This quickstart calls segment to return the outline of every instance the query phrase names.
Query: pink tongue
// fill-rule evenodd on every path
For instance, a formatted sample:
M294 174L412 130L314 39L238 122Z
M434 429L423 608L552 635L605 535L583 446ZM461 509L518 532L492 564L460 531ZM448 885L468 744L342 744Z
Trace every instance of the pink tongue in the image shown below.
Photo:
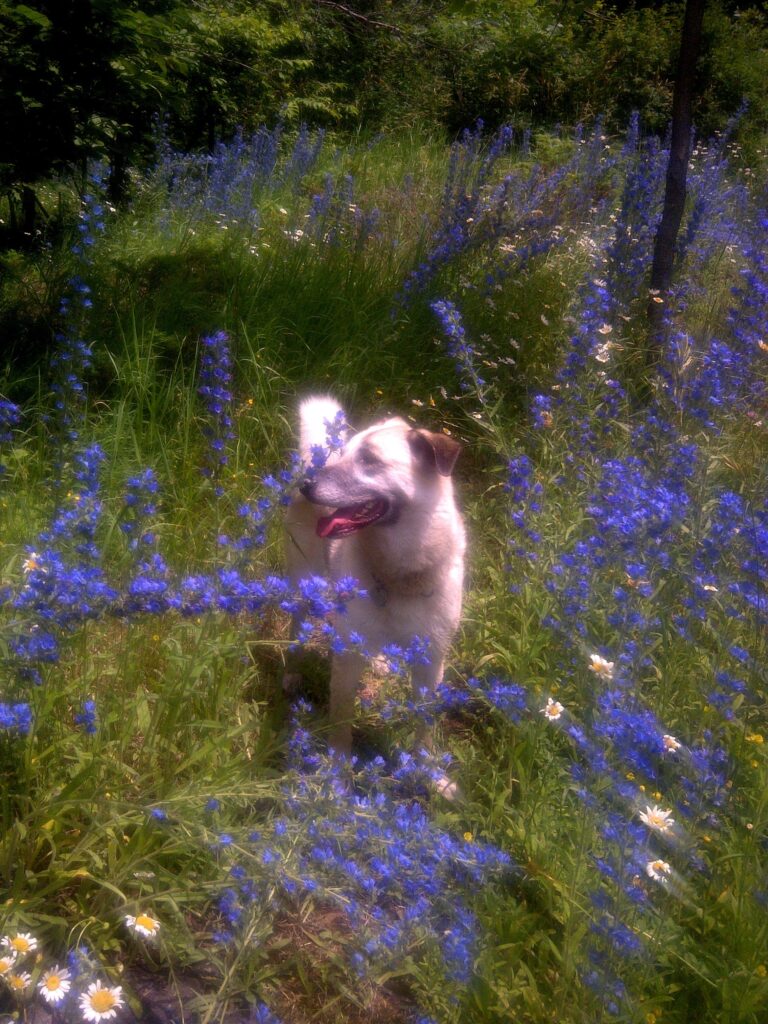
M355 505L347 506L335 509L330 515L317 518L316 534L322 538L344 536L362 529L381 518L387 508L385 500L377 500Z
M335 535L340 532L346 533L358 529L366 524L362 522L357 522L348 515L341 514L341 509L339 511L328 516L319 517L317 521L316 530L317 535L322 538Z

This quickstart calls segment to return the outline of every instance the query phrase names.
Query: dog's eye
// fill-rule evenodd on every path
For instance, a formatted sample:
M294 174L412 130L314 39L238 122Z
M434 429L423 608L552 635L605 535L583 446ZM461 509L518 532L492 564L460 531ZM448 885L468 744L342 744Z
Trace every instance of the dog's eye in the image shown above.
M374 468L380 465L381 461L373 452L368 449L362 448L358 453L358 459L362 465L368 468Z

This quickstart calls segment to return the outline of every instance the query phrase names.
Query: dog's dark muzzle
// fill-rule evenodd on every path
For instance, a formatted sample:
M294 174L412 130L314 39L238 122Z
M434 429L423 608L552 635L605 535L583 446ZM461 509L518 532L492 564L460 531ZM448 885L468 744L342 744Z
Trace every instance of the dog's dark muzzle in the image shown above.
M307 478L299 488L299 493L310 502L315 502L316 500L315 496L316 488L316 481Z

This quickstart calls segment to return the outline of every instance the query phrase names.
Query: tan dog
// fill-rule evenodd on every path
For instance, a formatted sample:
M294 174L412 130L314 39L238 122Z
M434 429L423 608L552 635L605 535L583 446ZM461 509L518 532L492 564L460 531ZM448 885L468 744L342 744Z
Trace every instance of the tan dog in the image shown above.
M370 596L353 600L335 624L343 638L354 632L362 634L371 653L392 642L406 648L416 635L429 639L429 664L412 667L413 691L433 691L443 675L446 654L461 614L465 539L463 522L455 504L451 475L461 446L449 436L413 428L401 418L392 418L346 438L344 446L300 488L286 514L288 569L293 581L313 575L355 578ZM354 701L366 660L358 653L346 653L333 656L330 693L331 745L339 754L349 755ZM309 466L313 447L327 445L327 427L342 410L332 398L310 398L300 405L300 454Z

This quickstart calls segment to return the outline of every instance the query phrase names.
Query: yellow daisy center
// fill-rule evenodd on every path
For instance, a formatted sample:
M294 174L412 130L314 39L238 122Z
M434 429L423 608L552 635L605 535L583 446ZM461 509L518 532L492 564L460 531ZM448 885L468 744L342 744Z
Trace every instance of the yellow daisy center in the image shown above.
M108 1011L114 1007L116 1003L116 999L111 991L107 989L97 989L90 997L90 1003L91 1007L95 1012L104 1013Z
M136 926L143 928L149 931L155 931L157 928L157 921L145 914L139 914L135 920Z
M26 980L23 976L19 975L11 975L9 979L10 988L18 990L23 990L26 986Z
M0 957L0 974L3 974L9 971L12 966L14 962L13 958L7 957Z
M44 982L46 989L51 992L56 991L61 987L61 976L54 974L47 976Z
M22 936L16 936L11 941L12 948L18 952L25 953L31 949L29 941Z

